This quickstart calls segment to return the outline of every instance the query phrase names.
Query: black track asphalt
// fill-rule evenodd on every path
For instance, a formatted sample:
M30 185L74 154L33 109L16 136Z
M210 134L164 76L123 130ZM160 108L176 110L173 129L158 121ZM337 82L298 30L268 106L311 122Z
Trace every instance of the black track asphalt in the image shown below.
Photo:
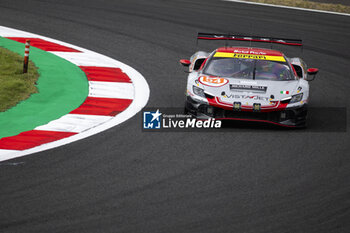
M349 128L344 132L322 130L322 125L312 125L310 129L295 131L275 129L264 125L240 127L233 127L226 132L149 133L141 131L140 114L118 126L86 139L55 149L0 163L0 233L74 232L183 233L222 233L226 232L245 233L331 233L350 232L350 141ZM12 0L0 0L0 25L16 28L54 38L102 53L130 65L143 74L149 84L151 92L148 107L183 107L186 76L178 62L179 58L188 58L196 49L195 36L197 31L212 32L244 32L265 35L302 38L305 44L302 56L309 66L321 68L315 81L311 83L311 107L350 107L350 50L349 46L350 30L350 17L208 0L152 0L148 1L124 0L83 1L45 0L28 1ZM202 49L213 49L219 44L201 43ZM287 55L301 52L293 48L282 48Z

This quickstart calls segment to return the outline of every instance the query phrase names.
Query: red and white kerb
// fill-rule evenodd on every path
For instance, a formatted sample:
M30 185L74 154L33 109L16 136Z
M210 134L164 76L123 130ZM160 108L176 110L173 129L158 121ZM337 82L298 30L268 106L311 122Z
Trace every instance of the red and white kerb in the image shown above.
M81 106L58 119L52 121L45 125L39 126L34 129L15 136L0 139L0 161L59 146L97 133L121 123L134 115L146 105L149 97L149 89L147 84L142 75L132 68L116 60L94 52L56 40L17 30L0 26L0 35L19 42L24 43L29 40L31 41L31 46L47 51L65 59L78 66L85 73L89 83L89 94Z

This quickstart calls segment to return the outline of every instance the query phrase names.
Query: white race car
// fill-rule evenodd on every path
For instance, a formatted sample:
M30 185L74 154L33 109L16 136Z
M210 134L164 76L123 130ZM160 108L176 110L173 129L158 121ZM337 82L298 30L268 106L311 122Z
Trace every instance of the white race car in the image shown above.
M242 47L232 47L224 46L210 53L201 51L196 52L189 60L181 59L180 63L189 67L189 72L187 85L185 111L199 118L209 118L267 122L289 127L306 127L307 107L309 100L309 86L308 82L314 79L318 69L314 68L307 69L306 65L301 58L288 58L280 51L262 48ZM198 33L198 39L217 40L234 40L275 43L289 45L302 45L300 40L250 36L243 36L220 34Z

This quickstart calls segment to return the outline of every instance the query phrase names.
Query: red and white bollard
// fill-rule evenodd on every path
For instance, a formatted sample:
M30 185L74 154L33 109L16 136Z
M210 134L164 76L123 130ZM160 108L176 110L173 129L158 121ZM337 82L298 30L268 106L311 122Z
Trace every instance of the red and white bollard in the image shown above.
M26 40L25 47L24 61L23 72L23 73L27 73L28 69L29 56L30 44L30 40Z

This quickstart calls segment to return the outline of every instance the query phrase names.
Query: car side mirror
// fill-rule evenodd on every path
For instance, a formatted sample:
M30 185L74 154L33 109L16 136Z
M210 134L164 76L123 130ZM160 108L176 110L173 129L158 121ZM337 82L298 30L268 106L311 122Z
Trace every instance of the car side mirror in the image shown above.
M307 81L313 81L315 79L316 75L317 74L319 70L316 68L310 68L307 70L308 78L307 76ZM312 77L309 77L310 76Z
M180 62L183 66L187 67L190 66L191 62L190 60L182 59L181 58Z

